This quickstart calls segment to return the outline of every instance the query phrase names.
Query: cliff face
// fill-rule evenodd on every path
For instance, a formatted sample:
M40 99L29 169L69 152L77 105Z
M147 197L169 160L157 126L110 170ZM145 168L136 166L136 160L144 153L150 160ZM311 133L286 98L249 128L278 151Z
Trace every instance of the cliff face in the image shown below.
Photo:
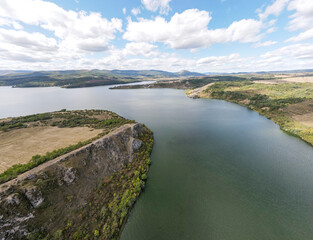
M97 238L107 239L118 236L128 213L139 194L144 184L145 174L148 170L149 157L153 143L151 131L141 124L126 124L115 131L88 145L39 166L21 175L17 178L0 186L0 239L38 239L42 238L53 239L64 238L68 239ZM122 197L126 192L129 196L129 200L126 204L122 203ZM136 179L140 187L135 189ZM113 209L112 204L117 204L117 209ZM94 215L94 219L89 218L90 213ZM108 226L103 226L106 222Z

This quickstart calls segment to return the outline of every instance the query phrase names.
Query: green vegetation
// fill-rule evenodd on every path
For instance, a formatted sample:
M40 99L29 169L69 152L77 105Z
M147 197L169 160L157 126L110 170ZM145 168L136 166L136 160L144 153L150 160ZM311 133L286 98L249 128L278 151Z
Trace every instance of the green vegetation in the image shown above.
M112 112L101 110L94 110L72 111L67 111L63 109L58 112L44 113L14 118L10 120L0 122L0 131L6 131L21 128L25 128L31 126L39 126L37 125L46 126L54 126L62 128L67 127L88 127L96 129L100 129L110 127L120 126L126 123L129 123L130 121L121 117L118 115ZM95 116L107 113L108 117L105 119L100 119Z
M276 123L280 125L281 129L288 133L298 137L313 145L313 128L295 119L299 119L306 114L312 113L313 109L312 105L313 101L313 83L292 83L266 84L256 83L249 81L242 81L240 82L218 82L204 90L205 97L222 99L240 104L246 106L251 109L256 111L272 120Z
M39 126L53 126L62 128L69 127L88 127L96 129L104 129L104 132L100 134L96 137L82 142L49 152L42 156L38 155L33 156L29 162L25 164L16 164L9 168L4 172L0 174L0 184L6 182L31 169L43 163L70 152L90 143L95 140L103 136L111 130L128 123L134 123L134 121L128 120L112 112L103 110L90 110L68 111L64 109L58 112L45 113L26 116L14 118L7 121L0 122L0 131L10 131L15 129Z
M256 84L247 80L242 82L232 82L224 83L226 82L217 83L209 87L204 92L210 92L210 95L214 98L226 99L230 101L237 102L245 100L249 100L248 107L252 109L261 109L265 107L268 107L270 111L276 111L287 106L288 105L301 102L305 100L305 95L295 94L292 93L292 89L285 86L276 85ZM267 93L261 94L261 90ZM306 87L303 85L302 89ZM285 83L280 85L286 85ZM277 96L279 92L280 96Z

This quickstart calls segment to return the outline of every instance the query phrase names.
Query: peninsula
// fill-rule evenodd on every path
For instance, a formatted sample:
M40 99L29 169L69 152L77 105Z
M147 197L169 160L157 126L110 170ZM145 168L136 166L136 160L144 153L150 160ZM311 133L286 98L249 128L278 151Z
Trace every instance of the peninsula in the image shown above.
M144 187L150 162L150 155L153 143L153 133L142 124L128 120L110 111L94 110L66 111L65 109L57 112L45 113L22 117L3 119L0 123L0 152L5 152L6 161L1 161L0 190L0 239L92 239L96 238L107 239L118 238L125 223L128 215L137 198ZM30 159L27 154L35 154ZM17 150L10 155L10 150Z

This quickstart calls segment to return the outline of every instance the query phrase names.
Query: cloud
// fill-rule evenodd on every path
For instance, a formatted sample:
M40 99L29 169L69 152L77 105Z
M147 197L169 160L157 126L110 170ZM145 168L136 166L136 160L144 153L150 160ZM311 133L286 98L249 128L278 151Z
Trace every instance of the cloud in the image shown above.
M17 22L15 21L10 20L6 18L1 18L0 16L0 26L2 26L13 27L13 28L18 30L23 29L23 26Z
M275 41L268 41L264 42L259 42L254 44L253 47L257 48L262 47L266 47L277 44L277 42Z
M133 8L131 11L133 15L137 16L137 15L141 13L141 12L140 8Z
M313 24L313 1L311 0L293 0L289 3L288 7L288 11L297 11L292 15L289 17L293 19L289 22L289 24L288 29L292 31L303 29L307 30L312 28Z
M285 8L289 1L290 0L275 0L272 5L271 5L267 7L266 8L264 12L259 13L259 17L261 20L265 20L268 16L273 15L277 17Z
M291 19L288 24L288 29L291 31L304 30L304 31L297 35L286 40L286 42L295 42L304 41L313 38L313 2L310 0L292 0L288 6L288 10L291 11L295 11L295 13L290 16Z
M19 46L25 48L32 49L38 51L56 51L58 48L56 40L53 38L49 38L44 35L40 33L29 33L22 31L11 30L3 29L0 28L0 39L2 43L7 43L13 45Z
M170 71L179 71L183 69L188 69L193 70L196 66L195 60L186 58L175 54L164 53L154 57L144 58L135 57L133 58L127 58L123 57L117 53L113 53L113 54L107 57L100 60L96 63L103 66L109 69L117 69L115 68L124 69L134 69L143 70L152 69Z
M68 47L66 46L64 41L58 43L55 38L48 37L40 33L29 33L21 30L5 29L0 28L0 60L27 62L48 62L52 63L54 61L65 61L69 59L78 59L84 56L83 52L79 51L72 50L72 46Z
M126 55L137 55L135 56L142 55L148 57L159 55L154 51L157 47L155 45L147 43L137 43L133 42L131 43L127 43L123 52Z
M49 38L44 35L40 33L28 33L24 31L11 30L5 29L0 28L0 59L23 61L31 62L36 61L50 61L57 58L59 47L56 40L53 38Z
M261 41L263 35L275 31L275 20L270 21L269 16L278 16L287 5L289 11L293 11L288 22L288 30L302 32L286 41L291 42L303 41L313 37L313 4L311 0L276 0L259 15L261 19L244 19L238 20L223 28L210 28L212 16L208 11L201 11L197 9L190 9L167 18L159 16L152 19L138 18L133 21L129 17L125 33L122 28L122 20L116 18L106 19L100 13L66 10L54 3L42 0L0 0L0 68L21 69L81 69L85 68L116 69L156 69L174 71L185 69L203 72L226 72L270 70L308 68L313 66L313 44L294 44L268 52L256 57L243 57L236 53L223 56L206 55L205 57L196 58L197 54L192 54L192 59L180 54L180 50L173 53L162 52L159 43L174 49L188 49L192 52L219 43L253 43L251 47L263 47L275 45L275 41ZM170 0L141 0L144 7L150 11L165 14L170 10ZM119 32L123 32L123 39L130 41L123 48L118 49L111 45ZM132 13L139 14L138 10ZM127 12L125 7L123 13Z
M310 29L304 32L302 32L298 35L290 38L285 41L288 42L296 42L303 41L313 38L313 28Z
M237 54L231 54L228 56L213 56L202 58L197 61L197 65L201 66L202 65L208 65L215 66L215 67L223 65L240 61L240 55L236 53Z
M278 28L272 27L268 29L267 29L266 33L270 34L278 30L276 29Z
M110 21L102 17L101 14L92 12L88 14L82 11L78 12L72 11L67 11L53 3L40 0L2 0L0 7L0 17L8 21L19 22L28 25L37 26L41 28L52 32L60 45L66 46L70 46L71 50L92 52L97 51L103 51L108 49L110 41L114 40L116 31L122 31L122 21L113 17Z
M177 13L168 21L159 16L152 20L139 18L137 22L133 22L130 18L129 20L126 32L124 33L123 38L130 41L139 42L162 42L175 49L194 49L209 46L216 43L222 43L239 41L243 43L260 41L260 32L263 26L261 21L250 19L241 19L243 20L233 22L228 28L224 28L211 30L207 27L211 19L210 14L206 11L201 11L197 9L190 9L181 13Z
M311 68L313 64L313 44L294 44L268 52L259 57L242 57L237 53L233 53L229 55L221 56L209 56L198 59L185 57L175 53L163 53L159 52L154 56L141 57L143 56L136 51L131 55L131 49L140 49L139 45L129 46L128 49L109 49L107 52L109 55L100 59L95 59L91 57L82 57L78 56L67 60L56 58L51 62L49 58L53 55L48 55L46 61L41 59L41 62L36 61L35 56L27 62L13 61L3 59L1 63L0 69L25 69L38 70L45 69L47 70L60 69L137 69L141 70L148 69L156 69L176 72L185 69L190 71L207 72L234 72L257 71L285 70L298 69L304 69ZM0 44L0 55L3 55L2 50L7 47ZM16 58L24 57L29 59L29 56L15 55ZM9 50L11 60L15 52ZM152 47L154 53L156 48Z
M159 10L161 14L168 14L170 8L169 4L171 0L141 0L142 4L144 5L147 10L155 12Z
M275 50L267 52L259 57L242 57L238 54L232 54L225 56L211 56L197 60L196 66L196 70L199 71L207 72L211 71L216 72L229 72L252 71L265 71L284 70L303 69L312 68L313 60L313 44L294 44L285 47L279 48Z
M275 57L279 57L283 59L293 59L293 61L296 59L313 59L313 44L307 44L295 44L280 48L276 50L268 52L260 56L263 57L261 58L267 59Z

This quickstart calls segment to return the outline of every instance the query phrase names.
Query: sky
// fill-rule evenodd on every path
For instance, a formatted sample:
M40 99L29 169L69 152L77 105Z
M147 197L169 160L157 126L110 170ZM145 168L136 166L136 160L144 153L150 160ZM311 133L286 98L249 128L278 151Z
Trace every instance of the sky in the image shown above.
M122 69L145 70L151 69L175 72L185 70L205 73L210 72L229 72L313 69L313 0L164 0L0 0L0 70L58 70L81 69Z

